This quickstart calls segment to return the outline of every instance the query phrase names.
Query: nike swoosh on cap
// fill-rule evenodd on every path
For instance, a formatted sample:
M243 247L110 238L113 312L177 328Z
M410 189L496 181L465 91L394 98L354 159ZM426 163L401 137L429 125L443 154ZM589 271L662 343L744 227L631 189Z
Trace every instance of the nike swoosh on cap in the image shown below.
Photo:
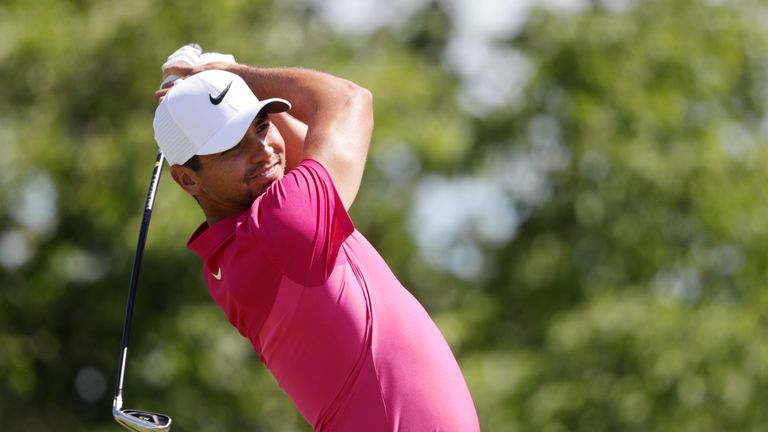
M213 105L217 105L221 103L223 99L228 92L231 86L232 82L232 80L227 86L219 95L215 97L209 93L209 97L210 101Z

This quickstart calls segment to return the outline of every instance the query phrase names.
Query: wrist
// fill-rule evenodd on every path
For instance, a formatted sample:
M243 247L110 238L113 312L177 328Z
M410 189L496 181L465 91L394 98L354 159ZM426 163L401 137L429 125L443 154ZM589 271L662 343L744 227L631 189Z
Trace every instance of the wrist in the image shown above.
M248 81L248 76L251 75L250 70L254 68L245 64L235 63L231 63L225 66L225 70L238 75L245 80Z
M261 94L263 89L262 89L264 82L263 78L259 73L260 68L244 64L237 63L234 63L227 65L226 70L239 76L245 81L248 86L259 99L264 99L265 95Z

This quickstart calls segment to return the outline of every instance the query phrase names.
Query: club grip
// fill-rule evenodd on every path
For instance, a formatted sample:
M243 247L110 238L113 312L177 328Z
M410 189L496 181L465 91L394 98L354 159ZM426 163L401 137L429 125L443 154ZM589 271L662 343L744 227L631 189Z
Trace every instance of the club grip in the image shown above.
M176 76L177 75L170 74L164 79L163 80L159 88L161 89L165 88L169 84L173 85L180 77Z

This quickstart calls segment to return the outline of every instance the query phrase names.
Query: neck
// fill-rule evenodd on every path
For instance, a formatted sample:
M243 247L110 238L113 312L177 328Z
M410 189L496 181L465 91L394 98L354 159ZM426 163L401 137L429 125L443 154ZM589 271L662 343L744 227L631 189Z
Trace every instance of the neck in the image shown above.
M206 221L209 227L213 226L213 225L222 220L226 218L226 216L222 216L210 215L206 214Z
M219 205L212 205L202 200L198 200L198 201L206 219L208 226L212 226L222 220L234 215L241 213L244 209L224 207Z

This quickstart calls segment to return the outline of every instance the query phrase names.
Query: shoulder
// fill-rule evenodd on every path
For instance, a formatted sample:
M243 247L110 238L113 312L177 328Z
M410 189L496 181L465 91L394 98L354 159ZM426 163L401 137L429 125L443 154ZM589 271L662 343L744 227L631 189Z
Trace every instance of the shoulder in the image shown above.
M255 200L251 208L242 216L243 228L249 231L259 231L268 236L283 241L294 236L318 239L318 234L328 234L339 223L344 233L351 231L351 221L341 201L330 174L323 164L313 159L305 159L296 167L275 183L263 194Z
M312 159L305 159L296 167L275 183L261 196L255 201L250 210L251 215L263 216L271 212L278 212L282 215L292 212L303 212L319 208L336 209L339 200L337 191L330 173L322 163ZM302 216L307 216L304 212Z
M332 178L327 168L320 162L314 159L303 159L301 163L289 172L279 181L275 185L277 188L289 186L293 183L324 183L335 188Z
M332 268L342 244L354 230L354 226L334 186L329 173L322 164L314 160L308 159L303 161L282 179L276 182L259 198L241 220L238 237L258 242L263 250L267 250L272 260L287 266L285 271L297 278L303 274L316 276L315 280L321 280L328 275Z

